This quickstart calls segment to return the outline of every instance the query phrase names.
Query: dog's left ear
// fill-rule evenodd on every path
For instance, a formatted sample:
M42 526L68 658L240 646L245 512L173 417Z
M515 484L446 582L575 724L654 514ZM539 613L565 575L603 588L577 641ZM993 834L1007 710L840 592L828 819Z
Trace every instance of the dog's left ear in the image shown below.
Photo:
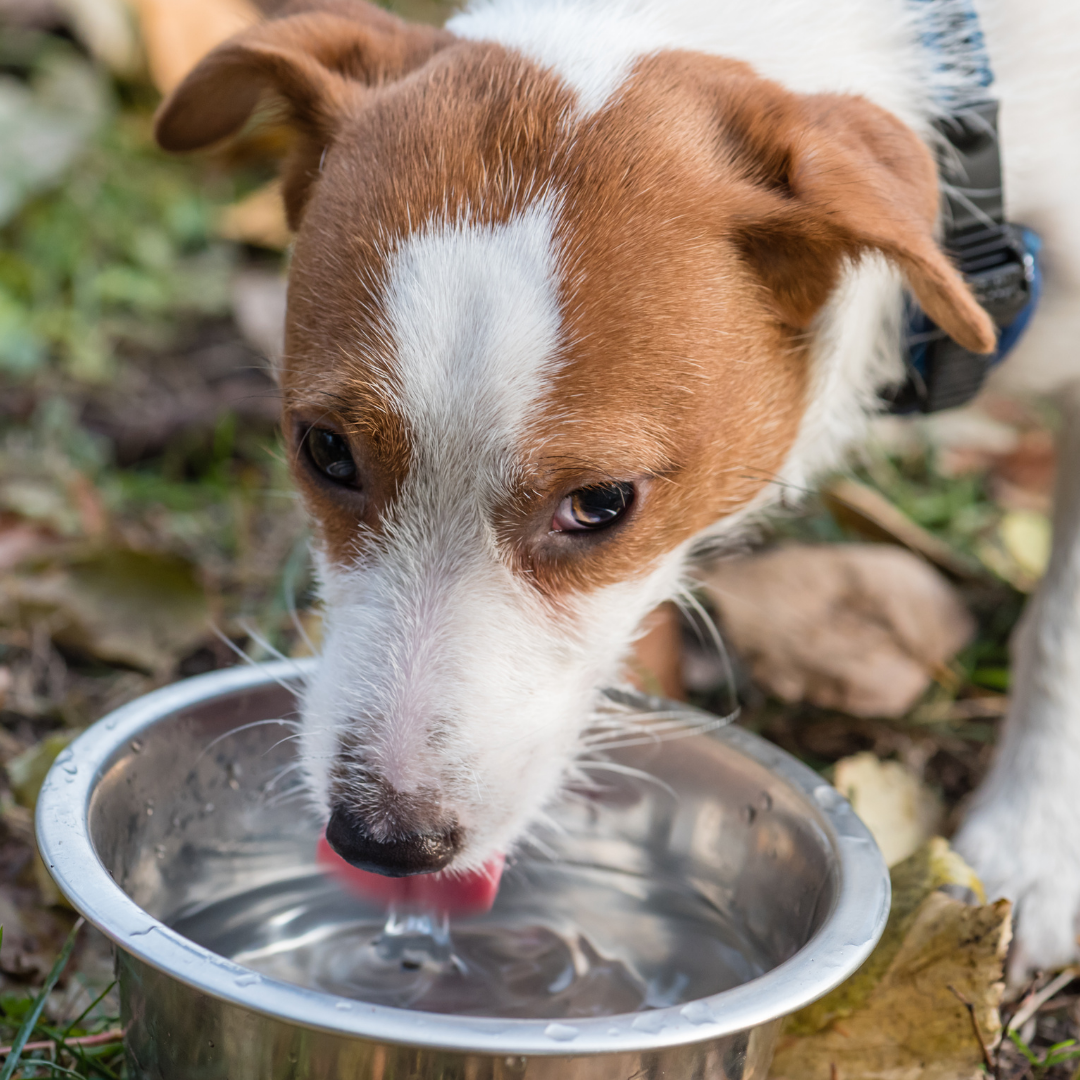
M979 353L992 352L996 343L996 327L934 238L940 204L937 171L929 151L914 132L889 113L854 95L795 95L742 69L728 77L720 109L723 151L729 162L751 182L748 196L733 214L736 241L770 290L783 321L805 329L827 301L847 261L877 250L901 270L923 310L960 345Z
M288 122L298 137L285 164L283 189L290 226L296 227L322 152L333 139L342 120L373 88L392 82L419 67L454 38L449 33L431 27L408 24L365 0L301 0L286 6L282 16L243 31L214 49L203 58L161 105L155 119L155 137L164 149L177 152L198 150L239 131L264 95L271 94L286 106Z

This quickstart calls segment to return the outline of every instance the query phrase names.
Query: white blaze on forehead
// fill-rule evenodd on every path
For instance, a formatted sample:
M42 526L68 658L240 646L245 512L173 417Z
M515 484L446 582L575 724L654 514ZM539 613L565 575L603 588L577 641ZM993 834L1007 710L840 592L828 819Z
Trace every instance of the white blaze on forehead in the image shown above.
M646 13L627 3L592 3L579 0L504 0L498 3L481 0L447 22L447 28L460 37L472 40L492 41L519 52L543 68L554 73L576 93L579 113L590 114L602 108L624 82L638 58L656 51L661 41L660 26Z
M322 668L305 699L305 758L313 787L325 798L336 745L352 745L362 757L363 767L341 767L338 789L377 834L393 832L393 821L380 822L375 778L402 792L437 791L443 806L479 844L505 821L509 795L492 789L502 783L521 792L520 770L535 758L528 747L522 758L517 721L542 739L540 722L518 703L520 663L531 651L542 681L559 683L553 714L568 715L566 679L555 678L565 647L557 640L545 641L538 599L506 563L492 529L493 512L515 479L529 423L546 394L558 360L561 327L554 201L543 198L503 224L479 224L468 219L427 225L403 240L389 257L381 305L386 353L381 359L381 392L404 422L410 449L408 472L381 525L353 566L320 565L327 610ZM552 777L536 766L528 782L551 787ZM489 819L473 811L480 805L500 807Z
M462 463L484 457L488 466L505 466L509 462L497 460L518 444L533 407L548 386L559 344L558 263L553 233L555 213L551 199L541 199L504 224L480 225L466 221L428 226L405 240L390 258L384 306L388 335L394 346L393 376L386 388L409 428L413 456L421 468L440 459Z

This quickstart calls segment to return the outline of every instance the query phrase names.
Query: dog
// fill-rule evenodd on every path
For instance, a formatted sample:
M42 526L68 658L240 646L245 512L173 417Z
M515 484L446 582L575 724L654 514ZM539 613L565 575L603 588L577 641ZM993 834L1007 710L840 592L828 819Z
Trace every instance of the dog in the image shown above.
M166 150L193 151L238 132L266 96L280 103L293 134L281 181L288 220L295 231L280 387L295 479L314 518L326 630L321 663L303 698L302 754L308 788L344 857L387 874L476 870L522 841L571 776L602 687L616 681L645 616L682 589L695 552L726 542L786 490L806 487L862 438L882 387L900 380L905 290L956 343L979 355L995 349L996 328L939 244L940 197L925 60L903 0L476 0L442 29L408 24L362 0L308 0L210 52L161 107L155 131ZM1065 416L1052 562L1018 634L1011 714L994 765L955 841L994 895L1017 902L1014 972L1076 960L1080 885L1080 471L1080 241L1080 64L1080 6L1063 1L978 0L981 22L997 73L1009 213L1044 234L1047 273L1043 306L1023 344L995 376L1000 389L1055 394Z

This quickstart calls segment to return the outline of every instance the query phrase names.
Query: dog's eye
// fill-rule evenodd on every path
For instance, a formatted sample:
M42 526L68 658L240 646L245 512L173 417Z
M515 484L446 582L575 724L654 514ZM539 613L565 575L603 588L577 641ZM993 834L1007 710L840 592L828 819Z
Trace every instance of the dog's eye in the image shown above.
M346 440L341 435L324 428L312 427L303 440L309 458L316 469L330 479L338 483L347 484L355 481L357 469Z
M634 489L631 483L615 483L579 489L563 499L556 511L552 523L552 531L580 531L601 529L614 523L628 510L633 500Z

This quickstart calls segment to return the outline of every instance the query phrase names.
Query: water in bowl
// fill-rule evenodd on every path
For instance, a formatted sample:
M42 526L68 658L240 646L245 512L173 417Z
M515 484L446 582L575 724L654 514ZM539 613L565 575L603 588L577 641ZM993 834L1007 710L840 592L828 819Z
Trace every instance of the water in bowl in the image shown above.
M742 984L773 966L748 932L683 878L650 877L589 865L521 861L507 871L494 909L486 915L447 922L423 912L387 912L365 905L320 874L272 884L207 906L173 924L181 934L262 974L348 999L431 1012L511 1018L564 1018L612 1015L682 1004Z

